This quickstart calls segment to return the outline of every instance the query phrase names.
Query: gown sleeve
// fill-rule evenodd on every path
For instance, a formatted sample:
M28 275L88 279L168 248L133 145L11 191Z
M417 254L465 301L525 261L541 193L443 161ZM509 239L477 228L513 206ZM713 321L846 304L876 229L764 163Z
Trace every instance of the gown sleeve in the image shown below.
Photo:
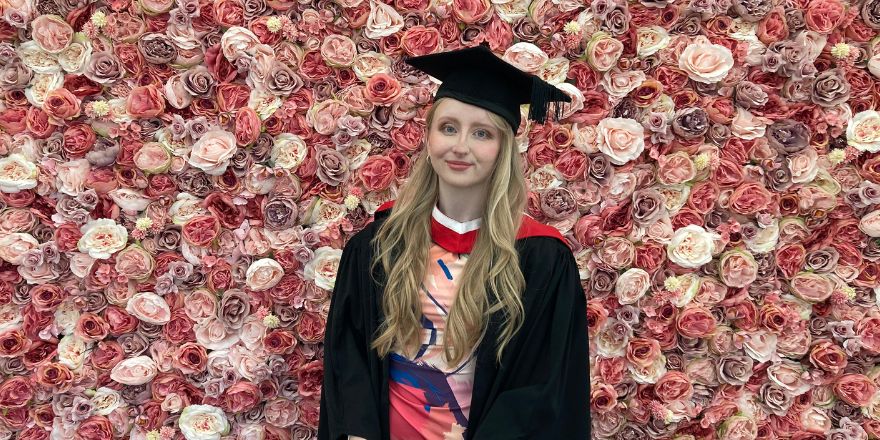
M589 359L586 299L574 257L566 245L555 239L541 239L534 252L543 258L529 258L540 263L524 270L527 278L527 289L523 297L526 315L522 328L508 346L493 387L497 387L496 397L489 402L473 440L507 439L585 440L590 438L589 397Z
M320 401L319 440L346 440L349 435L363 437L369 440L379 440L380 420L377 404L379 394L375 387L368 358L371 354L368 343L366 310L370 288L367 284L369 269L367 262L366 240L356 234L346 245L343 250L330 303L324 342L324 375Z

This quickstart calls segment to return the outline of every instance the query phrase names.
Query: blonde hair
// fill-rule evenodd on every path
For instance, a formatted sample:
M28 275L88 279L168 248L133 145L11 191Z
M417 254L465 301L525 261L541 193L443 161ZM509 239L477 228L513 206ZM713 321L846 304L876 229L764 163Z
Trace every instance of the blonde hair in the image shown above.
M458 365L482 341L491 314L503 310L502 330L498 335L496 357L499 362L505 347L522 325L524 312L521 296L525 288L525 280L519 265L519 255L514 246L526 204L527 191L519 152L515 145L515 134L505 120L490 112L491 119L501 132L501 148L491 175L479 233L458 283L457 297L449 312L443 344L447 364ZM385 318L372 345L382 357L398 347L410 357L421 345L421 308L419 296L431 241L430 229L432 212L439 195L438 176L429 162L426 150L416 162L409 178L398 194L391 214L378 229L371 243L375 251L370 271L381 261L386 277L382 305ZM435 112L441 98L426 114L426 133L431 131ZM490 294L496 300L490 305Z

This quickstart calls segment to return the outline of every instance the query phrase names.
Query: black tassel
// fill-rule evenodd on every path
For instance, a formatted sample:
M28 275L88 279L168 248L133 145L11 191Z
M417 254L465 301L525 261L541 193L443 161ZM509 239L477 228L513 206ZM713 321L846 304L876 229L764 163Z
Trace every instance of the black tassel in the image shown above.
M541 124L545 123L550 101L550 89L544 81L534 74L532 77L532 88L531 92L529 113L528 118Z

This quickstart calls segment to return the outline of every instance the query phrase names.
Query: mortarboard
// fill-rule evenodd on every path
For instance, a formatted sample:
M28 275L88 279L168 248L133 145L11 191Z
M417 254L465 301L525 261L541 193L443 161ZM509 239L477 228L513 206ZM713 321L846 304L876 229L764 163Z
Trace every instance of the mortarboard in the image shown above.
M560 101L571 102L571 98L560 90L537 76L523 71L497 56L484 43L474 47L414 57L406 58L404 62L443 82L435 93L434 100L444 97L450 97L486 109L506 119L516 133L520 123L520 104L530 104L528 119L544 124L550 103ZM559 121L562 111L561 102L555 105L555 119Z

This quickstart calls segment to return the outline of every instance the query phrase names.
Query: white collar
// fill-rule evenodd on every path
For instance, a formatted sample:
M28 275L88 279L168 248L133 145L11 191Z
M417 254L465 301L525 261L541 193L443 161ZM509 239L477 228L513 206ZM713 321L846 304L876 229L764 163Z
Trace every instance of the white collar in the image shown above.
M481 218L476 219L465 222L460 222L447 216L441 212L436 203L432 213L432 217L444 226L460 234L463 234L480 228L481 222Z

